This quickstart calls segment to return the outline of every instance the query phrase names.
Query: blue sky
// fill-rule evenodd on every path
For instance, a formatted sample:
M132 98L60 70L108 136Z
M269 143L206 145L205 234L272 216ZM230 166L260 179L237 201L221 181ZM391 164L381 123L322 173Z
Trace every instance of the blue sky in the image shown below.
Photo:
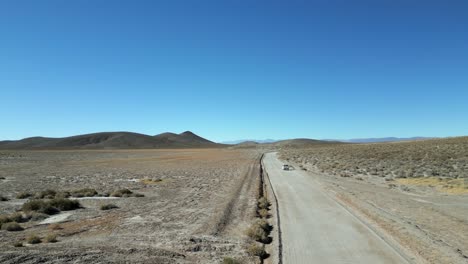
M60 1L11 0L0 2L0 139L17 139L36 135L56 137L103 131L129 131L152 134L168 131L179 132L189 130L216 141L250 138L335 138L433 136L468 135L468 1L251 1L110 1L98 0Z

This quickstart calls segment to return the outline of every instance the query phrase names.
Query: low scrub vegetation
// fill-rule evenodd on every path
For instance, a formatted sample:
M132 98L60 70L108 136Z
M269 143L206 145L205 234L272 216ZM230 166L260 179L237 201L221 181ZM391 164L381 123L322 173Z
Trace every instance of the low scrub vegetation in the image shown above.
M98 194L98 193L95 189L89 188L85 188L83 189L75 190L71 192L71 196L74 197L90 197L97 196Z
M112 192L110 196L115 197L144 197L144 195L142 194L134 193L128 189L120 189L113 192Z
M25 199L29 198L33 196L34 195L28 192L20 192L22 193L18 193L16 196L17 199Z
M268 233L261 227L256 224L254 224L246 230L248 231L245 233L252 239L256 241L261 242L267 239L268 235Z
M258 199L257 204L257 215L258 217L246 231L246 235L250 238L255 241L247 249L247 253L252 256L256 256L263 260L269 256L265 250L263 244L267 244L271 243L272 239L269 235L271 232L273 227L270 225L266 219L269 215L269 208L270 204L268 200L264 195ZM257 244L257 242L263 243L261 245Z
M54 243L58 242L57 237L58 236L54 234L50 234L46 236L44 240L48 243Z
M23 242L19 241L16 242L12 245L15 247L23 247Z
M229 257L224 257L222 264L241 264L241 262L233 258Z
M270 205L269 201L264 197L261 197L258 201L258 208L261 209L268 209Z
M8 201L10 200L6 197L0 195L0 201Z
M16 222L7 222L9 223L2 224L1 228L2 230L11 231L23 231L24 229Z
M64 198L55 198L50 200L44 201L46 200L31 200L22 205L22 210L26 212L30 212L32 211L41 213L49 215L55 214L61 211L66 211L73 210L81 208L81 206L79 202L75 200L72 200Z
M259 245L254 243L255 244L251 244L247 249L247 253L252 256L256 256L260 258L260 259L264 259L268 257L268 255L266 251L264 250L263 246Z
M105 204L100 206L100 210L109 210L114 209L119 207L113 204Z
M30 244L38 244L42 242L42 240L39 236L32 234L34 235L29 235L31 236L27 237L26 242Z
M286 149L281 151L280 158L313 167L323 172L344 177L352 175L363 175L392 178L436 177L459 178L468 178L468 137L460 137L458 138L439 139L420 141L392 143L358 144L320 145L312 148L302 149Z

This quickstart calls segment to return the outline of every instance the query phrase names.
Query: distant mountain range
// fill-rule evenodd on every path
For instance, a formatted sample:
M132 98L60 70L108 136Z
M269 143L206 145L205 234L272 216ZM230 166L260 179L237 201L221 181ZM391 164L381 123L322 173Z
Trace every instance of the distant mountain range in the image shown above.
M224 144L228 144L233 145L242 143L247 142L253 142L262 144L263 143L273 143L278 141L280 140L268 139L261 140L249 139L242 139L244 140L240 140L224 141L220 143Z
M81 135L59 138L37 137L26 138L21 140L0 141L0 149L100 149L152 149L175 148L218 148L231 146L245 148L250 148L259 145L267 147L305 147L319 144L342 143L370 143L387 142L410 141L431 139L426 137L398 138L394 137L380 138L369 138L342 140L318 140L303 138L283 140L263 139L265 140L244 140L226 141L222 143L215 143L188 131L182 133L178 134L168 132L160 134L154 136L129 132L105 132Z
M406 138L390 137L387 137L383 138L367 138L345 139L324 139L320 141L328 141L352 143L370 143L387 142L410 141L424 140L428 139L432 139L435 137L414 137ZM260 140L250 139L247 139L243 140L237 140L220 142L223 144L228 144L232 145L244 143L260 143L258 144L272 143L284 141L287 141L285 140L276 140L270 139Z
M60 138L35 137L12 141L0 141L0 149L147 149L170 148L209 148L224 147L225 145L213 142L199 136L189 131L178 134L172 133L165 133L153 136L128 132L106 132L89 134Z
M383 138L367 138L351 139L343 140L329 139L325 139L325 141L336 141L352 143L370 143L387 142L391 142L410 141L415 141L420 140L433 139L433 137L414 137L406 138L390 137L387 137Z

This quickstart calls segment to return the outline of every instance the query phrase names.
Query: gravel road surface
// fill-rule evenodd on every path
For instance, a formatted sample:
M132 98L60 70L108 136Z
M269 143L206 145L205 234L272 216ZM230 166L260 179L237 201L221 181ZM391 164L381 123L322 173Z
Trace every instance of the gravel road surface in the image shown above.
M399 253L362 222L338 203L323 189L318 181L310 174L304 171L298 170L282 171L282 162L278 160L275 153L267 153L264 158L264 165L278 199L282 240L282 260L284 264L296 263L355 263L366 264L389 263L409 263Z

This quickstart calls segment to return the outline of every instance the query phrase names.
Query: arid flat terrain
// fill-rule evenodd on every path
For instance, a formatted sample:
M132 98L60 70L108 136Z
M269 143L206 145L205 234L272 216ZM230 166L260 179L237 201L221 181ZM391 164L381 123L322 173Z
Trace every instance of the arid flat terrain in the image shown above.
M0 195L8 200L0 202L0 215L13 216L30 198L16 197L20 194L37 196L39 192L51 189L56 192L55 197L66 194L69 199L80 201L81 209L67 210L48 216L41 213L35 213L27 219L18 220L23 231L0 231L0 263L121 263L219 263L226 257L234 257L247 263L255 261L245 253L246 240L245 229L255 214L256 202L255 194L258 188L258 167L260 155L256 150L196 149L175 150L84 150L62 151L0 151ZM97 194L89 196L78 193L84 188L96 190ZM38 244L29 243L33 234L43 240ZM116 195L122 190L128 189L133 194ZM58 243L46 242L55 235ZM100 207L111 204L111 208Z
M468 263L468 174L468 137L409 142L369 144L349 144L301 149L284 149L279 153L282 159L295 165L296 169L305 171L320 183L344 206L354 212L398 248L412 256L411 261L417 263Z

